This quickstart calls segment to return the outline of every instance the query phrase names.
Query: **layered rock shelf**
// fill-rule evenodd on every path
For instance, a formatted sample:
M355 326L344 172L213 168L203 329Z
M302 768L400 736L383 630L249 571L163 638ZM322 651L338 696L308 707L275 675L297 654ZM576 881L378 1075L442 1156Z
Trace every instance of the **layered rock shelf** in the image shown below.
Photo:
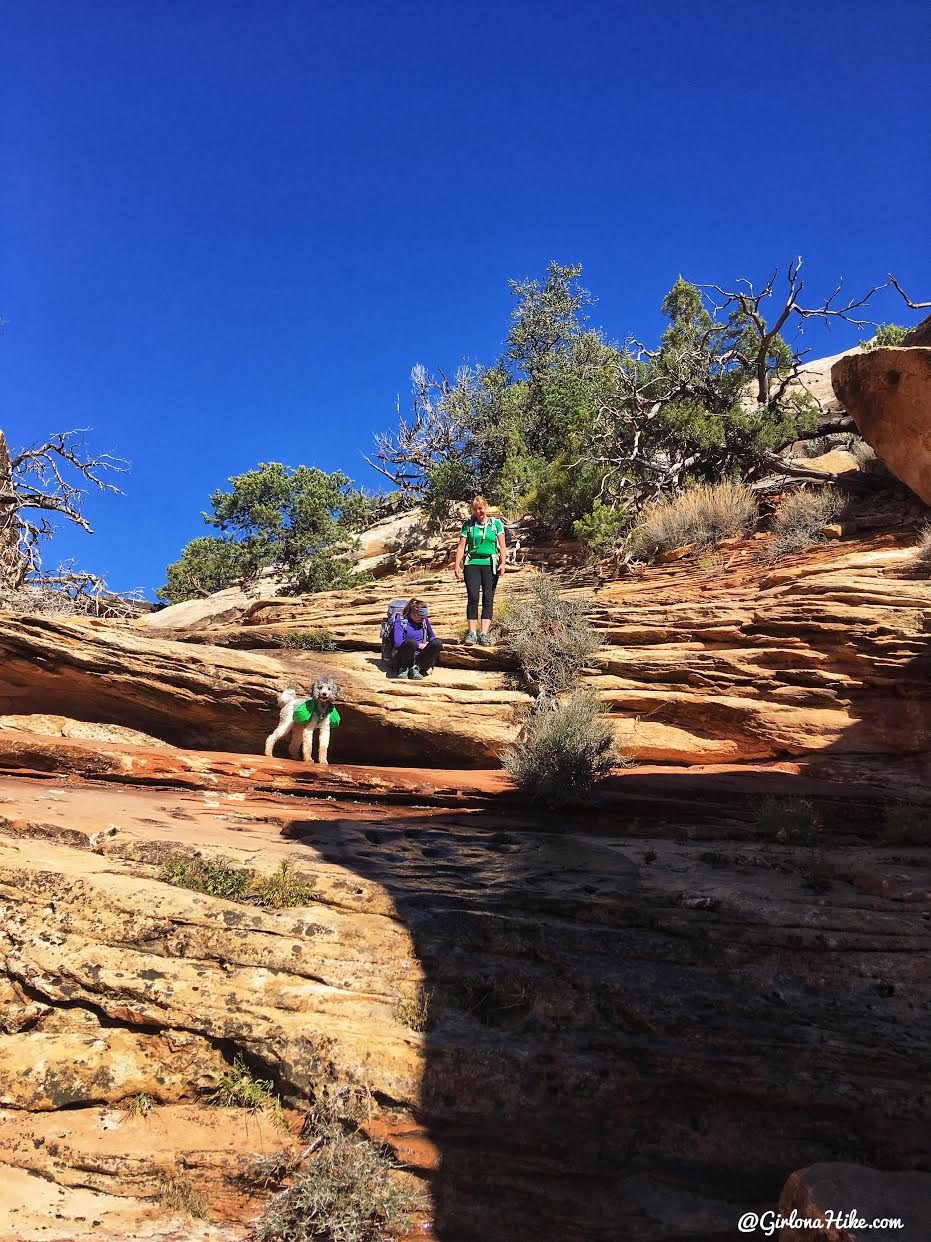
M607 780L589 807L556 815L532 806L497 763L528 701L505 650L461 646L462 591L439 559L355 592L249 601L196 629L6 614L0 626L0 1239L246 1239L271 1190L241 1179L255 1155L305 1151L301 1112L335 1086L367 1093L366 1133L390 1146L424 1201L411 1235L452 1242L736 1239L740 1214L789 1204L825 1206L830 1170L842 1164L914 1180L931 1174L928 1146L931 752L928 629L931 589L916 569L904 527L869 538L850 537L769 566L760 540L647 568L641 576L607 582L577 569L565 589L588 597L604 644L586 673L634 764ZM319 670L341 682L343 716L325 769L260 755L281 687L303 685ZM389 597L425 595L437 630L450 638L441 668L423 684L393 681L378 664L378 622ZM198 856L267 878L286 862L310 889L300 906L273 910L167 883L166 862ZM208 1102L218 1079L238 1061L275 1085L285 1122ZM811 839L776 833L759 812L764 799L805 800L817 823ZM164 1180L179 1169L206 1203L206 1219L195 1223L165 1201ZM504 577L503 599L536 569L530 563ZM332 651L285 645L322 630Z

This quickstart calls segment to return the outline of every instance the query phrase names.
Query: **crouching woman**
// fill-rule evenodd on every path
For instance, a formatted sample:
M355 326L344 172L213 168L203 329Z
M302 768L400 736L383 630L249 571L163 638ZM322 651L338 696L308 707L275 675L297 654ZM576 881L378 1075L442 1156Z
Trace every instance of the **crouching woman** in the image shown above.
M429 619L429 609L424 601L414 598L409 600L401 615L396 618L394 625L394 662L398 677L418 680L429 674L439 658L444 644L436 637Z

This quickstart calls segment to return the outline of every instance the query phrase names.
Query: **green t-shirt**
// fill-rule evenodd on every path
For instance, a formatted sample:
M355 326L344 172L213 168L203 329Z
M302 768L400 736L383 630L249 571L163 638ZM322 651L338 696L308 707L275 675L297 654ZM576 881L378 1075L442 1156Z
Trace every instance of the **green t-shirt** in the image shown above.
M491 517L481 524L471 517L462 525L461 534L466 540L466 563L471 564L489 563L498 556L498 536L503 533L504 527L500 518Z

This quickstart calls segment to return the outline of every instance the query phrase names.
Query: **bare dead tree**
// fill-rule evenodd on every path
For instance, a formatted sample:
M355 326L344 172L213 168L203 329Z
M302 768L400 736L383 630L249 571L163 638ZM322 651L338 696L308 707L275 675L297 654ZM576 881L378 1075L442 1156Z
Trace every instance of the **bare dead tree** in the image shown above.
M804 360L809 352L785 343L781 331L793 320L839 320L861 327L871 322L856 315L884 285L876 286L863 295L839 305L840 283L826 300L814 305L802 303L801 258L796 259L787 267L785 288L772 308L770 304L775 295L778 269L760 291L743 279L731 290L715 284L699 285L709 316L706 326L690 335L675 349L650 350L634 338L628 340L616 366L612 396L600 402L595 412L594 430L587 450L570 468L593 464L601 471L599 499L623 496L637 508L679 488L703 455L688 450L678 427L661 416L678 403L693 402L709 413L721 410L720 381L729 376L745 377L747 390L743 399L750 414L775 413L791 403L800 408L809 398L803 375ZM777 452L761 455L757 466L808 479L814 472L782 461ZM836 420L828 426L822 423L812 435L849 427L848 420ZM736 338L726 332L728 319L736 313L743 329ZM838 475L835 480L846 487L869 486L868 482Z
M764 317L761 308L773 295L779 269L774 271L765 287L757 293L749 281L739 280L737 285L745 285L746 289L726 290L715 284L698 285L702 289L712 289L722 301L716 303L709 296L708 300L717 316L735 308L739 309L756 331L757 342L752 356L734 357L754 373L757 386L756 400L761 406L780 401L789 385L797 381L804 354L793 350L791 364L782 376L774 377L770 363L774 344L788 322L794 317L800 320L818 319L828 323L836 318L857 327L875 326L871 320L854 318L853 312L864 307L876 292L888 286L876 285L860 298L850 300L843 306L833 305L843 289L840 281L829 297L817 306L803 307L799 299L805 287L800 275L803 260L799 256L787 266L787 289L776 305L775 317L770 324ZM771 386L775 378L777 383L774 392Z
M888 276L889 283L896 289L910 309L915 310L931 308L931 301L913 302L906 294L894 276L890 273Z
M19 588L27 579L42 580L42 545L55 534L54 519L62 519L90 533L92 528L83 511L83 501L91 489L120 494L120 489L106 477L108 473L127 473L127 462L108 453L89 455L83 440L86 429L53 434L44 442L11 454L0 430L0 580L8 587Z
M397 432L377 435L374 460L366 455L364 460L403 492L421 491L426 476L437 464L458 459L469 436L473 403L476 395L479 372L467 367L460 368L453 382L442 372L432 376L419 364L412 369L413 411L411 419L402 416L399 397L397 404L398 428Z

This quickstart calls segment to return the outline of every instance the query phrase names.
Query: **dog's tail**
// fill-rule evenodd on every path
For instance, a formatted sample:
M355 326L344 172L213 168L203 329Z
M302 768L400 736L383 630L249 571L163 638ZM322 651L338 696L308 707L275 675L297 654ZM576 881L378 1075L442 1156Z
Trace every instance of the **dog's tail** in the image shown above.
M292 689L287 689L277 694L277 701L280 707L298 698L297 692Z

